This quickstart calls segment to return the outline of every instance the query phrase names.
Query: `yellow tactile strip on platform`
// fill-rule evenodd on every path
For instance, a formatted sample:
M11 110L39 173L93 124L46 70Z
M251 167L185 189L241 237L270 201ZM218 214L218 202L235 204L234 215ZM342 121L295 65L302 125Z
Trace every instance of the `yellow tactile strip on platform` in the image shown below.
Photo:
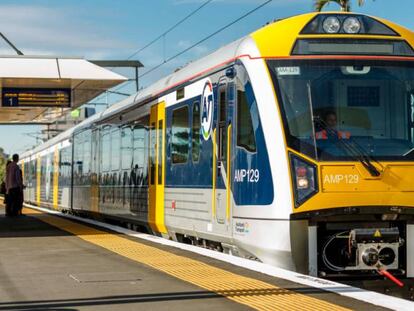
M40 220L58 228L71 233L88 242L140 263L144 264L172 276L223 296L231 300L248 306L258 310L348 310L348 309L308 296L251 278L239 275L207 264L196 260L170 253L166 251L134 241L125 238L120 235L109 233L59 217L41 213L33 210L26 212Z

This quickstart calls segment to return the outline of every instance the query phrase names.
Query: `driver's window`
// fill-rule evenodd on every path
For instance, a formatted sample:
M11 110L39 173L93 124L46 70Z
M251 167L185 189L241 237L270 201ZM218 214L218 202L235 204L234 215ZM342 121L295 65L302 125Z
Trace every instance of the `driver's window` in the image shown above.
M281 94L283 98L285 112L289 130L292 136L299 138L310 138L313 134L312 120L309 100L308 81L300 79L288 78L283 78L283 89L281 89Z

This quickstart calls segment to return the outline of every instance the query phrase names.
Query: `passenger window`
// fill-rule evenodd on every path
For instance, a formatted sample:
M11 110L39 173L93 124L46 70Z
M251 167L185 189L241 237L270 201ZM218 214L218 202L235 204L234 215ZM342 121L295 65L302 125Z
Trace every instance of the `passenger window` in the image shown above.
M90 173L91 163L91 133L89 130L88 132L84 132L84 139L83 158L83 174L88 174Z
M82 133L79 133L75 135L74 140L74 167L75 183L79 184L80 180L81 175L82 177L83 165L83 153L84 145L83 140ZM42 158L42 175L43 177L46 172L46 156Z
M150 132L150 181L151 185L154 185L155 183L155 174L156 168L155 164L156 160L155 158L156 138L156 125L153 121L153 123L151 123Z
M134 127L133 132L133 168L132 173L133 177L133 181L135 185L148 185L148 154L149 150L148 146L149 140L149 134L148 127L141 124Z
M138 126L134 128L133 139L134 158L133 159L134 167L135 165L139 166L136 168L141 168L141 169L147 166L145 162L145 155L147 151L145 143L145 136L147 135L147 131L144 126Z
M192 158L193 162L197 162L199 161L200 149L200 127L201 129L200 120L200 106L198 101L195 101L193 105L192 126Z
M130 169L132 164L132 131L130 127L126 127L121 130L121 165L122 169L127 170L125 169Z
M102 130L102 161L101 165L103 173L104 172L108 172L110 169L111 161L111 157L110 138L110 134L107 127Z
M120 132L118 128L117 128L111 132L111 147L112 155L111 170L114 171L119 170L120 164Z
M187 106L174 110L172 116L172 144L171 148L172 152L172 163L178 164L181 163L185 163L188 161L189 145L189 136L188 107Z
M227 104L226 85L224 85L220 87L219 94L219 112L218 135L218 157L219 161L225 161L226 159L227 147L226 149L227 143L227 118L226 114L227 108Z
M252 152L256 152L256 144L254 131L250 112L245 92L238 90L237 103L237 146L244 148L248 151Z

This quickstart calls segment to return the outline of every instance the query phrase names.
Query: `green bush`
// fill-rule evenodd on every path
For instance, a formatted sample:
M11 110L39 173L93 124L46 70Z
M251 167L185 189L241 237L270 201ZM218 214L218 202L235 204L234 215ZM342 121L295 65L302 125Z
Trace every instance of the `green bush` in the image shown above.
M4 151L1 147L0 149L0 183L4 180L5 172L5 167L7 160L6 155L5 157Z

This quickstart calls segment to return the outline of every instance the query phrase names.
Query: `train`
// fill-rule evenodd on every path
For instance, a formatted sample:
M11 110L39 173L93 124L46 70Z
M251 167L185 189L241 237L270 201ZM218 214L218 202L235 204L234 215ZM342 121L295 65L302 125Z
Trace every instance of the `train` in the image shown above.
M353 277L370 278L385 270L397 276L410 278L414 276L414 133L414 33L390 21L362 14L341 12L314 12L274 21L196 61L190 63L164 78L100 112L22 155L20 163L25 179L25 202L64 212L121 224L136 230L313 275L329 278Z

